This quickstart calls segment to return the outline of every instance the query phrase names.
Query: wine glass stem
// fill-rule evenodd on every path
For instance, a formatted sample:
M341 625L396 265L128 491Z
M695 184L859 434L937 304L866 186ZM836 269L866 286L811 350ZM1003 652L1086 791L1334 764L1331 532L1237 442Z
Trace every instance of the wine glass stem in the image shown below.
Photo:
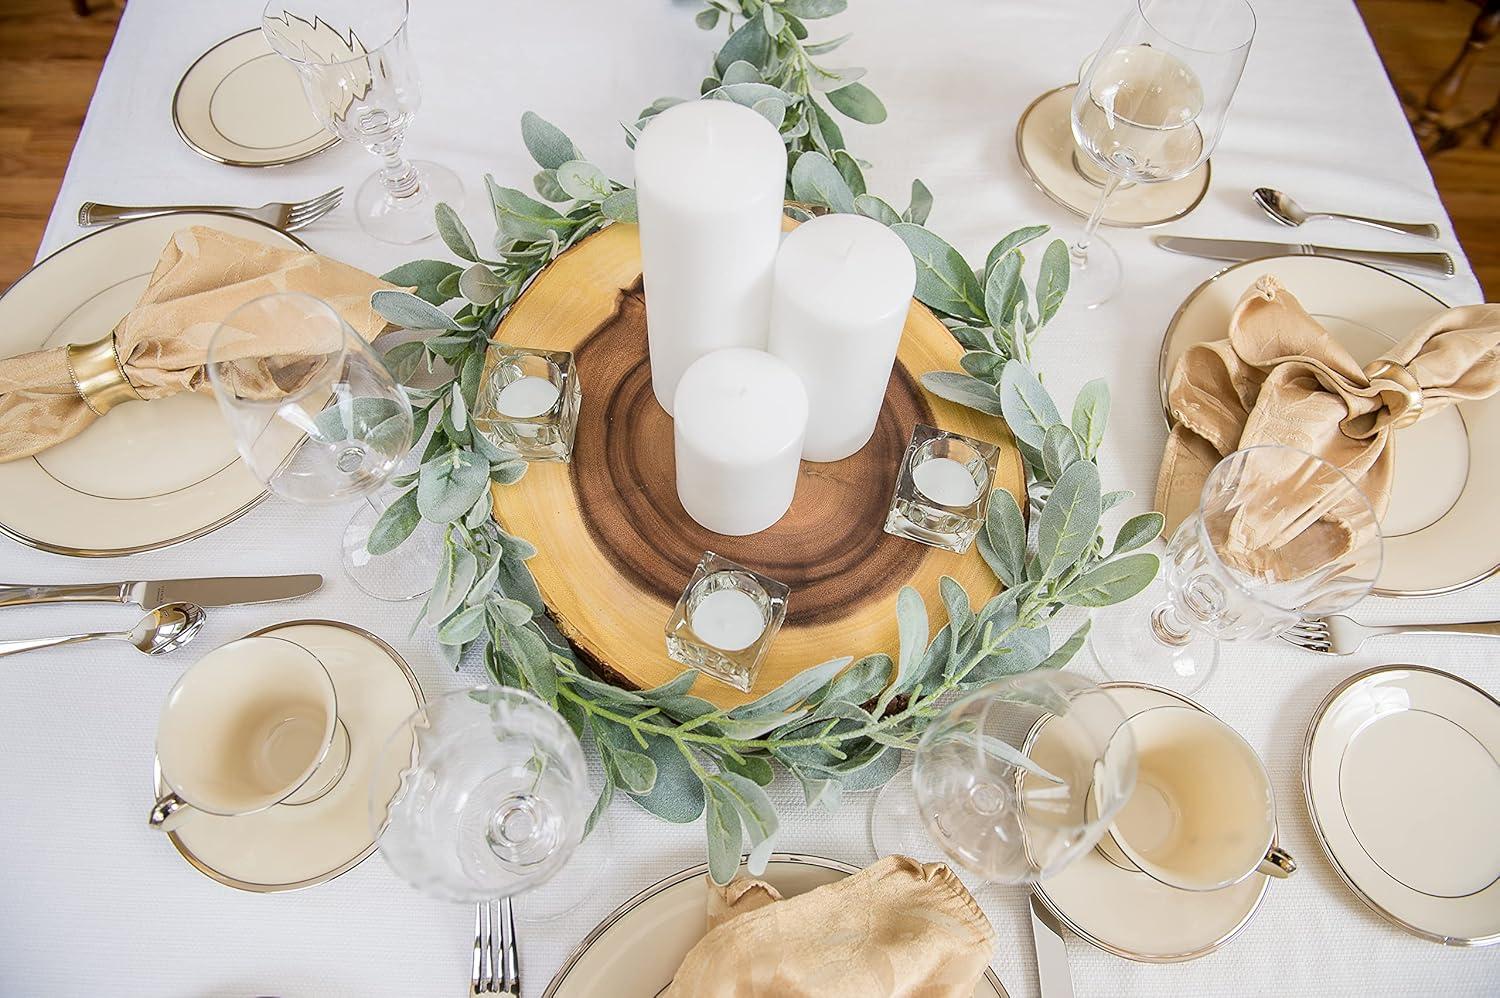
M1075 242L1069 249L1070 261L1075 270L1087 267L1087 251L1101 221L1108 199L1122 182L1123 178L1117 174L1111 172L1108 180L1102 189L1096 205Z
M382 162L380 173L382 182L391 198L406 198L417 193L419 186L419 178L415 167L401 153L401 140L395 139L379 146L374 150Z
M1157 640L1166 645L1176 647L1187 644L1191 638L1191 628L1168 602L1163 602L1153 610L1150 620L1152 634Z

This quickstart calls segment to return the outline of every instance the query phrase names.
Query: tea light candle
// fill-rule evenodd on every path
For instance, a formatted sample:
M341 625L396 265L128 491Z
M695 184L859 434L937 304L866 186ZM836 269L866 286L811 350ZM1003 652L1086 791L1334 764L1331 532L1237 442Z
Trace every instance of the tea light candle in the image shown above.
M755 643L765 630L765 619L759 606L751 595L735 588L723 588L707 594L699 600L691 615L691 627L699 639L716 648L727 651L739 651Z
M499 393L496 400L496 408L504 415L515 418L529 418L538 416L550 410L560 396L559 390L549 379L533 376L525 376L509 383Z
M884 398L915 285L915 263L905 243L884 225L862 216L839 214L821 216L801 225L786 237L776 261L768 350L788 363L805 382L810 409L803 457L811 461L836 461L852 455L871 439Z
M945 457L936 457L922 462L912 469L912 480L918 490L929 499L942 505L960 507L968 506L978 497L979 487L970 471L959 461Z
M779 243L787 162L785 149L777 129L757 112L729 101L699 100L676 105L652 118L637 141L634 158L652 384L657 401L671 415L678 382L691 363L714 350L731 347L766 347L774 261Z
M800 379L788 365L761 350L733 348L713 352L695 362L683 375L676 389L674 428L677 493L686 512L705 529L728 535L745 535L764 530L779 520L789 507L794 494L808 413L808 397Z

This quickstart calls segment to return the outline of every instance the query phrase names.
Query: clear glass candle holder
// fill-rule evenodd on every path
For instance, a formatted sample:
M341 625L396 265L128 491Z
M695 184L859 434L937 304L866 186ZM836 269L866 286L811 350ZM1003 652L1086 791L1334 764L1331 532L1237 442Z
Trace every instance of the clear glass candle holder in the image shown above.
M784 621L789 587L709 551L704 553L666 625L666 641L669 658L744 692L750 690L774 637Z
M957 553L967 552L982 527L997 468L999 448L992 444L921 423L915 428L900 467L885 529L887 533Z
M479 391L473 416L474 425L493 445L516 451L524 460L536 462L551 461L567 462L571 458L581 400L581 389L571 352L536 350L498 344L490 346L493 361Z

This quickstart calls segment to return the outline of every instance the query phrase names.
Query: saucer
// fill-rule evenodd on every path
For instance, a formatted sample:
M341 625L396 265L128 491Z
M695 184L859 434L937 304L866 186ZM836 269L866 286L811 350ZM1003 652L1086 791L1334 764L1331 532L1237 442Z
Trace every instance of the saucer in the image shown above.
M1034 185L1053 202L1086 219L1094 209L1102 189L1102 171L1089 165L1072 135L1071 104L1077 84L1067 84L1040 95L1022 114L1016 128L1016 147L1021 166ZM1172 222L1187 215L1202 201L1211 183L1211 164L1207 161L1182 179L1158 183L1122 185L1107 202L1101 225L1128 228L1144 228ZM1078 163L1092 176L1080 172Z
M1186 962L1216 951L1236 935L1250 920L1264 897L1269 881L1263 874L1254 874L1237 884L1217 891L1191 892L1169 887L1140 872L1121 869L1094 848L1082 855L1059 874L1036 885L1035 893L1067 929L1100 949L1131 960L1152 963ZM1158 706L1184 705L1203 710L1189 699L1159 688L1136 683L1105 683L1101 687L1113 693L1128 717Z
M177 133L189 147L210 160L232 166L273 167L305 158L337 144L338 138L326 131L309 107L296 69L275 53L258 27L224 40L205 53L187 69L173 97L172 114Z
M367 811L372 768L388 735L425 702L416 679L406 662L384 641L355 626L335 621L307 620L286 622L256 631L251 636L273 634L311 650L327 668L337 690L339 715L350 735L350 756L344 776L325 796L303 805L277 805L253 814L230 818L195 812L167 836L183 857L205 875L235 889L261 893L290 891L325 883L359 864L377 849ZM158 768L154 781L158 795L165 791ZM387 774L393 792L399 781L399 771Z
M1339 875L1368 907L1398 926L1421 937L1460 947L1500 942L1500 779L1500 701L1467 681L1434 669L1411 665L1390 665L1363 671L1337 686L1314 714L1304 748L1304 788L1316 835Z

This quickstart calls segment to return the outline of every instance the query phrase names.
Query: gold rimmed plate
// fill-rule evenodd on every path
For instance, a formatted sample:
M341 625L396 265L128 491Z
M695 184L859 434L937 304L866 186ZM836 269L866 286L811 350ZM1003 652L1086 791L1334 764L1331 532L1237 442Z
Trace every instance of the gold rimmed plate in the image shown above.
M161 548L205 534L242 514L264 496L264 488L239 459L231 434L210 394L184 393L151 402L132 401L115 407L75 437L32 457L0 463L0 533L33 547L55 553L83 557L111 557ZM75 342L91 342L106 336L136 302L173 232L201 224L276 246L308 249L300 240L261 222L218 213L178 213L114 225L82 238L41 261L0 296L0 356L10 356Z
M1500 570L1500 531L1494 530L1493 512L1500 495L1500 395L1443 409L1396 433L1394 482L1390 502L1382 523L1385 559L1374 592L1383 596L1416 597L1446 593L1480 582ZM1159 356L1159 388L1164 414L1170 375L1182 353L1193 344L1226 337L1230 315L1242 294L1266 273L1281 282L1363 366L1381 354L1447 305L1415 284L1368 265L1340 259L1306 256L1279 256L1232 265L1193 290L1167 326Z
M1071 104L1077 84L1067 84L1041 95L1028 106L1018 121L1015 140L1018 159L1031 182L1049 199L1081 218L1088 218L1097 203L1106 178L1078 148L1071 129ZM1108 200L1101 224L1125 228L1145 228L1172 222L1189 214L1205 197L1211 181L1211 164L1207 161L1181 179L1159 183L1122 185Z
M192 815L167 836L186 861L205 875L229 887L256 893L279 893L322 884L355 867L377 849L368 813L372 782L378 775L394 793L400 782L399 768L376 774L383 744L405 719L419 709L425 700L413 672L398 653L378 637L350 624L324 620L291 621L262 629L249 636L273 635L294 642L314 653L327 669L336 689L339 717L349 732L350 758L343 776L325 796L301 805L280 804L250 815L224 817L200 812ZM165 792L158 768L155 778L156 794Z
M1087 851L1059 874L1036 885L1035 894L1069 931L1102 950L1137 962L1172 963L1196 959L1218 950L1244 928L1261 904L1270 881L1258 872L1235 885L1216 891L1192 892L1170 887L1138 871L1115 865L1098 848ZM1144 684L1108 683L1101 686L1112 694L1128 717L1161 706L1203 707L1178 694Z
M190 66L179 83L172 102L173 123L179 135L191 149L210 160L232 166L263 167L277 166L309 157L337 143L338 138L324 129L310 110L296 70L275 53L259 28L235 35L214 46Z
M705 935L708 892L705 883L707 864L677 872L634 896L602 921L566 960L543 993L542 998L592 998L606 992L613 998L654 998L667 987L690 949ZM859 871L857 867L833 860L800 854L780 853L772 855L763 878L788 898L837 881ZM1009 998L994 970L988 970L975 987L974 998Z
M1304 790L1315 833L1339 875L1367 906L1394 924L1421 937L1457 947L1500 943L1500 751L1500 701L1475 685L1438 670L1416 665L1391 665L1363 671L1335 687L1314 715L1304 746Z

